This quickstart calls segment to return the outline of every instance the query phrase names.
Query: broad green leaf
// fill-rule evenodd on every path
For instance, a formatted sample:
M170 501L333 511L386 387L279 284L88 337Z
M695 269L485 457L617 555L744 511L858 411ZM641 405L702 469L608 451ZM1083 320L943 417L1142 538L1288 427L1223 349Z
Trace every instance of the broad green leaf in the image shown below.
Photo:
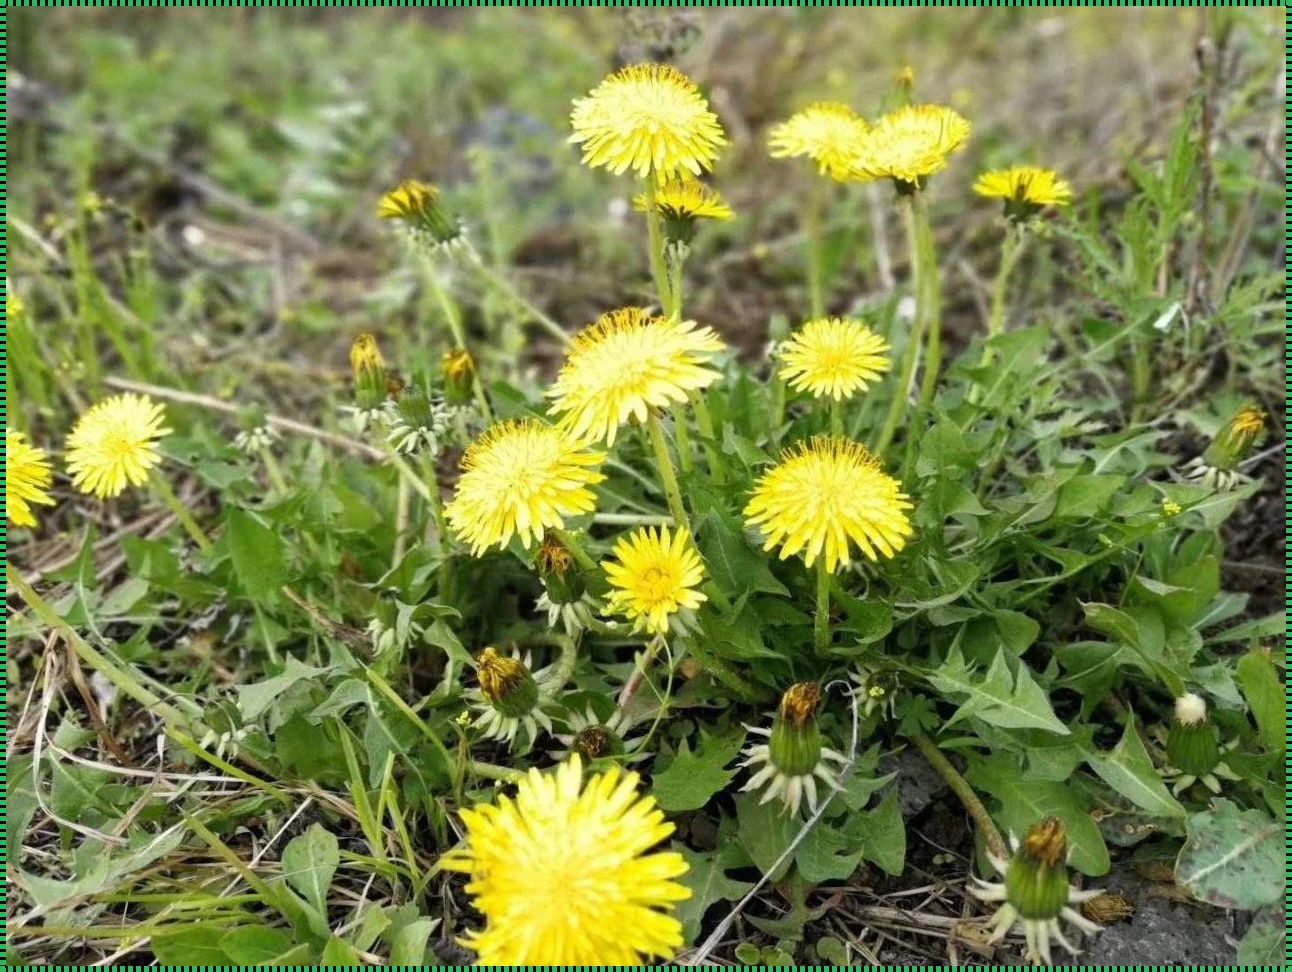
M865 846L859 846L856 840L834 828L822 820L815 825L796 850L794 858L800 875L811 884L845 880L853 874L863 857Z
M1184 677L1168 662L1165 651L1165 635L1160 616L1152 612L1152 608L1141 606L1141 610L1136 614L1102 603L1082 603L1088 626L1130 649L1131 653L1127 660L1134 660L1143 671L1160 679L1168 690L1176 697L1185 692Z
M761 873L770 874L773 881L780 880L788 868L788 861L772 872L773 866L797 834L802 821L788 815L778 800L760 804L761 794L752 793L739 793L735 798L737 813L737 842Z
M713 795L724 789L738 770L725 768L740 751L744 741L744 732L720 736L702 736L698 749L693 753L684 739L675 757L665 769L654 776L651 790L660 808L668 813L698 809L704 806Z
M326 916L328 894L333 876L339 864L339 852L337 838L318 823L314 823L302 834L292 839L285 847L282 854L282 865L286 882L309 903L319 915Z
M687 861L688 871L678 880L692 891L691 897L677 904L673 914L683 923L684 940L694 941L700 930L703 918L711 906L722 901L737 900L752 887L752 883L731 879L726 875L728 855L723 851L704 853L696 852L683 845L677 845L677 849Z
M1236 670L1245 697L1256 721L1262 742L1269 751L1282 754L1286 744L1286 708L1284 687L1275 670L1270 654L1262 649L1253 649L1239 660Z
M284 965L283 957L297 947L290 936L280 930L260 925L245 925L230 931L221 939L220 944L229 961L236 965L254 966L259 965Z
M1071 850L1070 864L1088 876L1101 876L1109 871L1110 861L1106 845L1097 825L1069 783L1024 779L1012 757L998 755L971 761L967 775L971 785L992 795L1001 805L995 816L1005 830L1021 838L1031 827L1047 816L1057 816L1063 824Z
M784 596L790 593L769 569L767 556L757 549L747 538L740 521L715 507L696 522L696 541L708 569L718 587L734 596L760 592Z
M284 671L280 674L259 682L237 686L238 706L245 720L254 720L285 692L301 680L312 678L325 673L327 669L305 665L292 655L285 658Z
M904 869L906 848L906 829L902 816L895 786L887 792L877 807L856 814L850 818L846 826L848 836L860 841L862 856L891 875L900 875Z
M288 580L284 542L280 535L263 524L254 514L231 506L227 516L227 537L233 569L248 596L257 600L264 599L268 592L276 591Z
M1281 901L1285 892L1284 834L1282 825L1258 809L1241 810L1229 799L1216 799L1211 809L1189 816L1186 822L1187 838L1176 862L1175 879L1201 901L1227 908L1256 909Z
M1088 748L1085 753L1088 764L1114 790L1148 813L1170 816L1184 816L1186 810L1168 791L1152 762L1132 719L1128 719L1120 741L1108 753Z
M319 966L330 967L340 966L351 967L360 966L365 964L356 949L344 940L334 936L328 940L324 947L319 962Z
M1238 947L1237 962L1241 966L1272 967L1286 966L1286 922L1283 907L1266 907L1257 913Z
M1045 691L1032 679L1028 666L1022 660L1017 660L1017 675L1011 675L1003 649L998 651L985 675L980 678L965 661L957 646L942 665L927 676L931 684L948 696L968 696L947 724L953 724L969 716L975 716L993 725L1005 728L1030 728L1043 729L1061 735L1069 735L1069 730L1055 715Z
M1057 503L1053 514L1055 518L1081 518L1095 516L1107 505L1113 496L1126 482L1126 476L1109 474L1091 474L1074 476L1059 488Z
M392 936L390 958L389 964L393 966L425 966L427 945L430 935L439 924L440 919L420 918L403 926Z
M230 960L221 945L227 931L223 928L210 925L195 925L187 927L154 933L151 940L152 951L159 964L166 966L198 966L217 967L227 965Z

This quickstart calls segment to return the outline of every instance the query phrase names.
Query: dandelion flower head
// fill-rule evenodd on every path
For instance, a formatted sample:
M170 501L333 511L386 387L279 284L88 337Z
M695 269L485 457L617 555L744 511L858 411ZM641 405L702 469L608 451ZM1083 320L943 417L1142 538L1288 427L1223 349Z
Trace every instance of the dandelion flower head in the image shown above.
M829 572L851 562L850 544L855 544L869 560L893 556L903 548L912 531L906 512L913 506L895 479L884 473L876 459L860 444L835 436L819 436L786 450L779 463L760 478L744 511L746 522L764 533L766 550L781 546L780 559L801 553L809 567L821 556Z
M32 504L53 505L54 501L49 495L48 491L52 481L52 470L45 451L28 443L23 432L5 429L5 490L6 518L16 526L35 528L37 522L31 508Z
M856 320L833 317L807 322L780 350L780 376L797 390L806 391L816 397L826 397L842 400L864 390L870 382L879 378L891 368L888 342Z
M693 81L669 65L643 64L626 67L605 79L585 97L574 100L571 116L572 134L569 141L582 146L584 164L620 174L631 169L637 176L662 182L682 171L697 175L711 168L719 149L726 141L721 125Z
M850 177L853 162L869 129L868 124L847 105L836 102L818 102L799 111L770 130L768 141L769 151L773 158L806 157L816 163L820 174L841 181Z
M605 457L600 453L582 450L565 433L535 419L514 419L493 425L467 450L461 462L462 472L454 498L445 508L446 519L456 535L478 556L491 546L504 548L515 534L528 549L549 528L563 528L565 518L593 511L596 501L591 487L605 478L597 469Z
M705 581L703 564L685 528L672 533L668 527L639 529L618 541L612 551L616 559L602 564L612 589L607 598L608 608L634 622L636 628L658 636L667 633L671 627L697 609L707 598L698 588Z
M865 181L890 177L902 186L917 186L927 177L946 167L948 156L962 146L970 134L971 124L955 111L944 106L924 104L899 108L884 115L865 136L853 161L853 177Z
M981 174L973 186L974 192L983 197L1003 199L1009 205L1034 209L1049 206L1065 206L1070 204L1073 196L1071 185L1054 171L1029 165L1022 165L1000 170L993 170Z
M619 427L631 418L644 423L652 409L686 401L688 392L706 387L718 378L720 373L708 364L712 356L725 348L711 328L697 326L694 322L649 316L643 309L631 307L608 312L574 338L564 364L548 394L554 400L551 409L564 429L580 441L603 441L613 445Z
M518 783L516 798L500 797L498 803L463 810L461 816L466 832L464 844L441 859L444 868L468 875L466 890L485 919L485 927L469 935L464 943L476 951L481 965L640 965L645 957L671 959L683 942L681 922L670 913L677 902L690 897L690 890L675 880L687 871L686 860L677 852L652 850L674 832L652 797L639 795L639 776L613 768L582 783L582 758L576 753L549 774L533 769Z
M131 485L140 486L147 480L149 471L162 461L155 445L172 430L164 426L165 416L163 407L145 395L126 393L108 399L93 406L79 418L66 442L66 460L75 488L102 499L118 495Z
M634 207L640 211L648 211L652 205L668 219L679 221L690 221L698 219L730 220L735 217L733 211L716 189L688 176L682 176L670 180L655 188L653 197L647 193L640 194L634 200Z

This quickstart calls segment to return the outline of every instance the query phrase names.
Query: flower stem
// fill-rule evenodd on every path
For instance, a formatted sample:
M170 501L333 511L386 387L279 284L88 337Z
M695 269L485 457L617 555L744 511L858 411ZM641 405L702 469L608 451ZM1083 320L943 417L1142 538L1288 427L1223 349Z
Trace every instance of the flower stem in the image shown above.
M919 733L912 737L914 743L928 762L960 800L977 825L991 853L1000 859L1008 859L1010 855L1006 844L980 799L964 778L955 768L927 734Z
M456 346L469 351L459 309L439 280L434 262L429 256L423 256L424 276L441 307ZM477 367L473 372L472 383L474 395L486 424L492 424L493 414Z
M873 448L874 454L882 456L891 443L907 409L923 340L925 301L922 292L921 248L918 239L914 195L905 197L903 208L903 221L912 271L912 290L916 302L915 311L886 419Z
M808 254L808 279L810 314L812 319L823 318L825 311L824 280L824 251L822 233L822 213L826 183L820 178L814 180L809 196L807 209L805 215L805 234L807 238Z
M941 296L939 272L935 245L925 195L918 190L913 197L913 203L918 244L921 252L919 261L921 285L917 300L924 303L923 315L927 334L927 349L924 374L921 386L920 402L922 409L931 402L936 386L942 356L941 343Z
M545 683L541 698L548 700L555 699L572 677L578 658L577 643L571 638L563 635L551 634L551 640L558 646L559 652L558 657L553 666L551 676Z
M663 312L667 314L672 304L669 292L669 280L664 255L664 241L661 217L654 204L655 192L654 182L647 178L645 185L648 206L646 210L648 233L648 252L653 279Z
M689 400L694 410L711 477L716 485L723 485L725 481L725 469L720 451L716 443L717 438L715 424L703 391L691 391L689 395Z
M658 415L652 411L647 422L647 429L670 511L676 524L690 532L689 521L683 504L679 485L663 429Z
M1009 228L1002 242L1000 264L992 285L990 313L987 326L987 344L984 348L980 365L989 365L993 353L990 342L1002 333L1004 328L1006 286L1013 269L1016 265L1026 245L1027 239L1024 228Z
M843 406L842 400L832 398L829 405L830 431L833 436L842 436L843 430L842 410Z
M443 503L440 495L438 479L435 469L435 461L433 456L423 454L423 468L426 481L427 489L423 496L429 508L436 532L436 541L441 554L448 553L449 539L444 518Z
M174 515L201 551L206 552L213 548L210 539L193 517L189 510L180 500L169 483L159 470L154 470L149 481L157 495Z
M162 700L139 680L129 668L120 666L88 644L21 576L10 564L6 562L6 578L9 589L16 591L31 610L48 628L57 632L83 662L100 673L119 690L173 726L205 730L196 714L189 716Z
M394 526L395 534L392 561L392 568L398 565L405 555L407 547L406 543L410 510L411 493L405 477L399 476L397 486L397 494L396 513Z
M469 252L471 265L483 280L505 297L520 308L549 335L563 345L571 343L571 336L558 323L523 296L509 280L496 270L486 264L475 248L471 247Z
M827 570L824 556L818 560L815 623L814 628L816 653L824 656L828 651L831 643L830 630L830 610L829 599L831 584L831 572Z
M635 666L633 672L623 686L616 702L618 708L623 709L627 707L645 680L646 673L661 649L667 645L663 636L654 636L648 644L645 652Z

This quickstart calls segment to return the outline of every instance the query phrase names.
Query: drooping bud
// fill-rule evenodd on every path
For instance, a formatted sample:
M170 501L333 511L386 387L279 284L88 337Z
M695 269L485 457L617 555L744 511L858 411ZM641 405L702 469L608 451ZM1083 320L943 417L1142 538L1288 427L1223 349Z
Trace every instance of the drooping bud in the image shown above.
M1208 717L1205 700L1196 694L1187 693L1175 700L1175 714L1167 736L1167 758L1172 766L1188 776L1203 778L1215 770L1221 759L1219 733Z
M1027 834L1011 860L1005 875L1006 899L1022 918L1045 921L1056 918L1068 903L1069 889L1066 866L1067 844L1062 824L1056 817L1047 817L1033 827Z
M481 694L499 713L512 718L520 718L532 713L538 702L538 686L528 667L521 661L498 654L492 647L487 647L476 657L477 671Z
M401 220L416 240L429 246L451 248L462 242L463 228L460 222L445 211L441 201L439 192L435 187L416 180L407 180L382 196L377 206L377 214L381 219Z
M536 566L543 582L550 602L557 605L568 604L579 600L587 590L582 571L577 567L573 554L558 537L548 532L540 544L536 557Z
M815 715L821 698L820 686L813 681L793 684L782 696L769 740L771 762L787 776L809 775L819 765L822 752L822 739Z
M363 332L356 336L350 350L349 356L352 369L354 393L357 407L364 410L369 410L379 408L387 397L386 378L384 362L375 338L371 333Z
M474 359L465 348L455 347L443 353L441 360L441 368L443 379L445 401L452 405L463 405L468 403L472 397L476 370Z
M589 759L596 759L612 754L616 748L623 750L617 737L606 725L596 724L585 727L576 733L570 745L570 751L576 752Z
M1202 458L1209 467L1231 473L1249 454L1253 446L1264 433L1266 414L1260 408L1248 405L1236 412L1216 435Z

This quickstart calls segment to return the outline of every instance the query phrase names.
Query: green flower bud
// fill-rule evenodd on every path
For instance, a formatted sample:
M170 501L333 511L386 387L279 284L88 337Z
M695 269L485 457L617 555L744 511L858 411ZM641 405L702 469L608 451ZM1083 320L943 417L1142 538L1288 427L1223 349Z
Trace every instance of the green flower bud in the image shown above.
M1066 839L1061 822L1056 818L1050 817L1041 821L1030 830L1010 862L1005 877L1007 900L1023 919L1046 920L1056 918L1068 903L1069 887L1066 866Z
M387 386L384 362L375 338L371 333L363 332L356 337L350 349L350 361L352 368L354 393L357 407L368 410L380 407L387 397Z
M783 694L769 739L770 762L786 776L810 775L816 769L822 757L822 738L815 715L820 698L820 687L816 683L804 682L793 685Z
M536 556L536 565L547 592L548 598L553 604L568 604L579 600L586 591L586 584L582 573L575 564L573 555L563 543L553 535L548 534L544 537Z
M1241 461L1246 458L1264 431L1266 416L1261 409L1248 405L1239 410L1216 435L1204 455L1206 465L1227 472L1234 470Z
M446 351L441 358L441 367L443 379L445 401L453 405L464 405L471 401L476 370L474 361L470 353L464 348L458 347Z
M482 695L500 714L513 718L521 718L531 713L538 704L538 686L529 669L521 662L498 654L492 647L487 647L477 657L477 674Z
M402 221L417 239L424 240L428 245L449 247L460 243L463 234L460 222L448 214L441 203L439 191L435 187L416 180L407 180L383 195L378 204L377 213L380 218Z

